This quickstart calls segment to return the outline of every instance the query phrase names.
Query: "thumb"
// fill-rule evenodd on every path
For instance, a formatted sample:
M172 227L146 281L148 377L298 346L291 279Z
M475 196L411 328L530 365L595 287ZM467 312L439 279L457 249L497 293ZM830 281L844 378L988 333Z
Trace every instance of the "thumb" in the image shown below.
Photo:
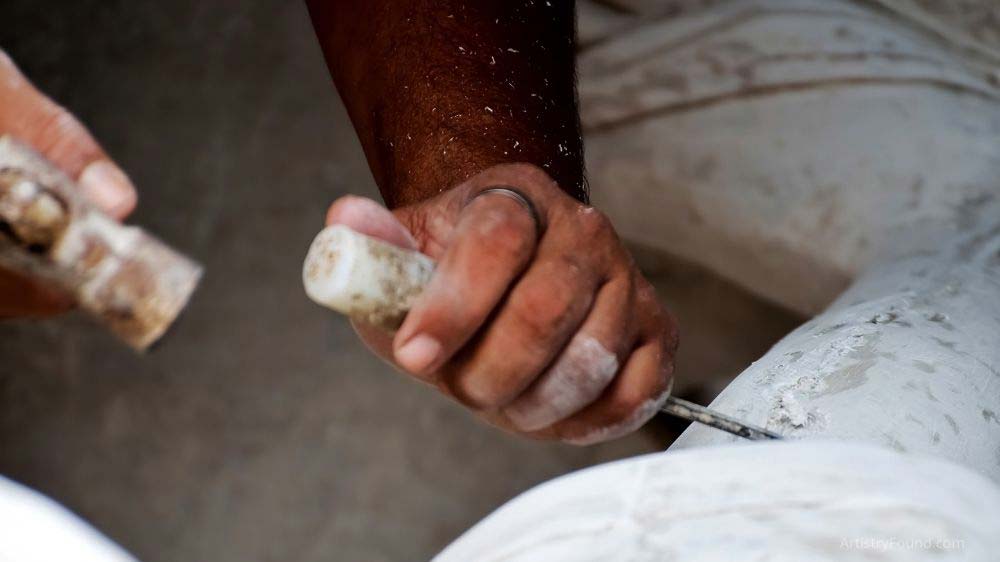
M109 157L86 129L72 114L37 90L21 73L8 56L0 50L0 99L5 100L0 106L0 134L9 134L31 146L78 183L87 199L114 217L121 219L134 209L137 197L134 186L124 173Z
M368 235L407 249L417 249L418 245L411 233L388 209L371 199L352 195L348 195L340 198L332 204L327 213L326 220L326 226L338 224L346 226L357 232Z

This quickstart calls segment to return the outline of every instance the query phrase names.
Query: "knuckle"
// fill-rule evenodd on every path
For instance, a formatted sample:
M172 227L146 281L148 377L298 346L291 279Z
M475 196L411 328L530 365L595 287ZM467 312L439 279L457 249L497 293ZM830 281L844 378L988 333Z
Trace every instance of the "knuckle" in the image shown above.
M580 211L579 220L583 231L591 235L605 235L613 230L611 222L607 215L593 207L585 207Z
M546 335L552 333L560 317L565 313L562 303L557 303L552 299L544 299L538 296L538 291L531 291L532 294L523 295L512 308L512 312L515 318L519 338L532 346L540 346Z
M552 276L543 283L537 283L526 286L518 293L516 301L512 303L512 311L516 316L516 323L523 332L523 337L529 345L533 342L544 343L561 330L572 315L575 304L582 302L573 282L563 276Z
M671 317L664 308L654 287L641 277L634 277L634 301L637 308L645 313L647 330L654 334L659 334L664 332L668 329L671 322Z
M664 347L668 355L672 358L676 353L679 348L680 342L680 334L678 324L672 315L667 311L664 315L664 327L662 332L664 340Z
M458 401L474 411L495 411L509 403L513 391L503 379L489 376L485 377L477 376L473 373L465 373L465 376L460 375L452 378L448 390Z
M679 346L679 332L677 323L672 314L661 306L658 302L653 302L643 307L640 299L640 309L648 311L648 317L645 323L645 328L641 331L646 334L647 340L656 343L663 356L664 360L672 360Z
M444 253L452 237L454 230L453 212L444 205L432 202L411 207L400 208L393 211L397 218L407 229L418 243L420 251L433 257L437 257Z
M495 209L485 214L479 226L480 235L489 242L490 250L498 254L511 258L521 258L529 252L533 244L534 238L534 233L531 229L526 227L525 221L505 210Z
M658 303L650 303L642 307L648 311L648 327L646 332L650 334L652 338L660 339L664 339L667 333L669 326L667 317Z
M674 370L674 354L677 348L668 336L662 335L655 341L658 354L656 364L656 371L651 374L654 383L655 389L659 390L667 387Z
M64 108L55 104L48 105L48 106L41 111L37 126L38 134L44 138L58 139L68 136L72 136L80 134L83 130L82 126L71 113Z
M505 405L504 394L502 391L482 385L472 385L460 383L456 395L461 397L462 402L475 411L490 411L498 409Z
M661 316L663 320L658 333L662 346L662 348L667 356L671 359L677 352L680 345L680 335L677 323L673 321L672 317L667 314Z
M68 111L62 107L46 101L32 126L33 130L33 143L37 149L47 154L54 159L71 155L74 151L78 151L86 148L86 144L89 139L89 134L83 125Z

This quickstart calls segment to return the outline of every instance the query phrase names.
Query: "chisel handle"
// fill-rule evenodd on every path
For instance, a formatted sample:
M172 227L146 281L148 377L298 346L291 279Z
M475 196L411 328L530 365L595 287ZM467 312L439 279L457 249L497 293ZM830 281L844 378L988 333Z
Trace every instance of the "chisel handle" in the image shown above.
M310 248L303 269L303 280L306 292L311 299L321 305L351 317L392 331L398 328L413 302L429 281L435 266L430 258L416 251L403 248L355 231L343 225L334 225L324 229L317 235Z

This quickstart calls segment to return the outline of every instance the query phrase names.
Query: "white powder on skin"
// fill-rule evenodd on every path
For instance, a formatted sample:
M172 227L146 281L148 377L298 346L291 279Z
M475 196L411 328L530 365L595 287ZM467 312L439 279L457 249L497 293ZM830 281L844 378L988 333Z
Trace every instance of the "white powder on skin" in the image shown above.
M523 431L534 431L544 428L573 414L597 399L612 380L618 371L619 365L617 357L590 335L578 334L549 370L531 389L506 408L505 413L516 426Z
M590 445L624 436L640 428L659 412L670 395L672 388L672 383L660 396L647 400L638 407L624 420L616 424L597 429L580 437L563 439L565 442L576 445Z

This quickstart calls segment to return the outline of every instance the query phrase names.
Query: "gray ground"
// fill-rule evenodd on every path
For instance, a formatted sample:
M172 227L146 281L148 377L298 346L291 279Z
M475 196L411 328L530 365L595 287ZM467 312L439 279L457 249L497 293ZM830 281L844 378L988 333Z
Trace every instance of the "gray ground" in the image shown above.
M406 381L363 352L344 321L308 302L300 286L300 263L331 199L346 193L374 194L373 184L350 125L329 80L303 5L296 1L55 1L5 0L0 7L0 43L41 87L82 117L140 186L140 207L133 219L199 259L209 268L204 284L178 329L149 357L137 357L75 314L55 321L0 323L0 472L56 497L146 561L424 560L489 511L531 485L580 467L664 447L673 428L663 425L611 444L585 449L521 441L483 426L429 390ZM734 374L796 321L691 267L664 266L659 257L649 257L687 326L679 371Z

